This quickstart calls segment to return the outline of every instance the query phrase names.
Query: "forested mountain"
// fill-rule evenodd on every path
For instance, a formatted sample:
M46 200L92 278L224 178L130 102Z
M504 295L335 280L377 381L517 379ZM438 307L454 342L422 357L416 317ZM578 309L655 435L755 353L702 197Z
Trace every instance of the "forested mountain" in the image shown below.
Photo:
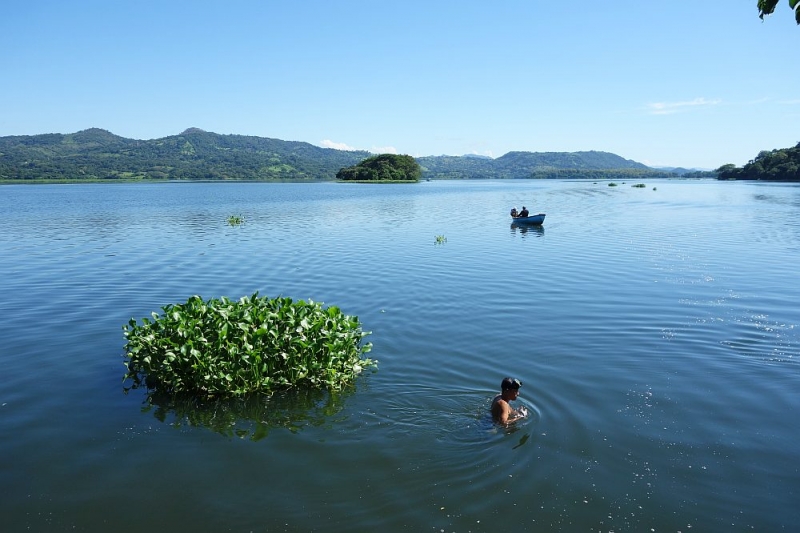
M72 134L0 137L0 179L87 179L115 180L119 179L210 180L333 180L339 169L355 164L373 154L365 151L343 151L318 147L308 143L239 135L222 135L191 128L178 135L152 140L135 140L123 138L101 129L91 129Z
M191 128L178 135L150 140L127 139L101 129L94 128L71 134L52 134L0 137L0 180L170 180L297 180L320 181L334 180L339 170L355 165L374 154L364 151L343 151L318 147L308 143L239 135L222 135ZM495 159L471 156L432 156L415 158L421 168L423 179L560 178L613 179L628 178L667 177L671 175L610 153L590 151L569 153L551 152L511 152Z
M740 168L732 164L722 166L716 171L720 180L755 180L778 181L800 181L800 142L795 147L768 151L761 151L756 158Z
M594 179L649 176L666 177L671 174L650 168L644 165L607 152L588 151L580 152L524 152L514 151L495 159L471 157L437 156L417 158L423 170L423 177L429 177L453 179L475 179L498 178L514 179L535 178L589 178Z

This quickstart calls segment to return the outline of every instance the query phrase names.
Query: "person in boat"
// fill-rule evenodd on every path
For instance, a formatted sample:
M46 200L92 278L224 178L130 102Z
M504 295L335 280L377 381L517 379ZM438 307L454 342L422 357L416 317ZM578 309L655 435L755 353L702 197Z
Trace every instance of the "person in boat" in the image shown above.
M491 405L491 412L495 422L505 425L515 422L527 416L527 411L523 405L520 409L515 409L510 406L510 402L518 398L521 385L520 380L507 377L501 381L501 393L494 398Z
M529 216L529 212L525 206L524 205L521 211L520 211L518 216L521 217L527 217Z
M513 219L518 217L518 212L516 207L513 207L510 213Z

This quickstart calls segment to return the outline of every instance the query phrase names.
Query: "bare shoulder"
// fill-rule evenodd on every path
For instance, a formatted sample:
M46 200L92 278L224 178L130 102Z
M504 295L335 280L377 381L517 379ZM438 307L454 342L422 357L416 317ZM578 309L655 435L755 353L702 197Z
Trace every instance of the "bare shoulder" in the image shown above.
M499 416L503 413L510 409L509 404L502 397L502 395L497 395L492 401L491 407L491 411L494 416Z

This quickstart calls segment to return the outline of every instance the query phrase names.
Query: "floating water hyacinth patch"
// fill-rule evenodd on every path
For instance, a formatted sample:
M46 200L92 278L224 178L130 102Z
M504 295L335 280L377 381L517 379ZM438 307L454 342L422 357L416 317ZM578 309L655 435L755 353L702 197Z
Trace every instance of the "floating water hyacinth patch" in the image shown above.
M227 220L228 225L233 226L238 226L244 223L245 219L242 215L231 215Z
M152 319L143 318L140 324L133 318L123 328L127 342L125 348L126 379L133 382L132 388L142 385L166 393L188 393L205 397L232 397L255 393L269 393L279 389L302 386L338 390L352 382L362 369L377 363L362 356L371 350L371 343L361 344L367 334L356 317L345 315L337 306L324 307L319 303L288 298L264 298L256 294L233 301L225 298L205 300L193 295L186 303L164 306L161 314L152 313Z

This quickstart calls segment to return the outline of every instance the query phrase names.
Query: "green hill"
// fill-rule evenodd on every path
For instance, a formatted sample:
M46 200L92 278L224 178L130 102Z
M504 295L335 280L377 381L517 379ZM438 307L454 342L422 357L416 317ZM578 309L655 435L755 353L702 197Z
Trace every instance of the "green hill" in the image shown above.
M169 180L333 181L340 170L353 166L374 155L366 151L344 151L318 147L308 143L241 135L222 135L191 128L178 135L150 140L127 139L102 129L93 128L70 134L50 134L0 137L0 180L60 181ZM604 179L662 177L671 175L607 152L511 152L495 159L471 156L432 156L416 158L423 179L564 178Z
M527 152L513 151L496 159L480 158L466 156L462 157L442 156L417 158L422 167L424 178L473 179L499 178L514 179L539 178L588 178L601 179L615 177L627 177L650 176L665 177L669 174L652 169L644 165L607 152L588 151L580 152Z
M365 151L343 151L318 147L308 143L239 135L222 135L191 128L178 135L152 140L133 140L117 136L105 130L95 128L71 134L54 134L0 137L0 179L31 180L117 180L121 179L192 180L333 180L340 168L356 164L372 154Z

